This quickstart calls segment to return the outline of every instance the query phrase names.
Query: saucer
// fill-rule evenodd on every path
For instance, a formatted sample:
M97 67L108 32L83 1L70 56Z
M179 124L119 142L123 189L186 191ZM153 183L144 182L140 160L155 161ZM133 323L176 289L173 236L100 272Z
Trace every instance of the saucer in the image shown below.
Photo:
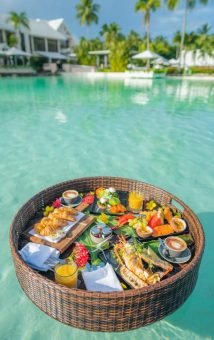
M191 257L191 253L189 249L188 248L184 251L183 251L179 257L173 257L169 255L168 255L166 251L162 245L160 245L158 249L160 254L163 258L169 262L177 264L181 264L189 261Z
M61 205L65 207L73 207L73 208L77 206L82 202L82 199L79 195L73 202L69 204L66 202L65 201L63 197L60 198Z

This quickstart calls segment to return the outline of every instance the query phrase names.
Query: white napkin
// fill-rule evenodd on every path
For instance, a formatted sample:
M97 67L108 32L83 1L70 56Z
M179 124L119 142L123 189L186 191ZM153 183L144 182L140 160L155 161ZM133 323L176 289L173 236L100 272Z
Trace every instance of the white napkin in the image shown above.
M41 271L46 271L53 267L58 263L59 263L59 257L60 253L58 250L51 247L31 242L30 242L24 246L19 253L24 261L29 264L32 268L37 269Z
M82 274L87 290L93 291L108 292L117 291L121 291L123 290L119 281L114 271L112 266L108 263L107 262L106 266L99 268L96 270L90 272L86 271L82 271Z

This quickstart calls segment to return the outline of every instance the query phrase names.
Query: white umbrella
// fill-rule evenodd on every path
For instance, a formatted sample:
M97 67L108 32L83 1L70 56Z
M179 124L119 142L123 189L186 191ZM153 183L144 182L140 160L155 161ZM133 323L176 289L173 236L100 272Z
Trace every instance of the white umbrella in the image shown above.
M163 57L160 57L154 60L154 64L159 65L169 65L169 63L167 59Z
M179 65L179 61L175 59L174 60L173 58L169 60L169 64L172 65Z
M11 56L23 56L28 57L32 55L28 53L16 48L17 47L13 47L9 49L6 53L6 55Z
M0 50L0 56L6 56L7 55L7 51Z
M148 60L160 58L161 56L149 50L146 50L142 52L133 56L132 58L135 59L143 59Z
M73 52L68 55L70 58L77 58L77 57L76 53Z

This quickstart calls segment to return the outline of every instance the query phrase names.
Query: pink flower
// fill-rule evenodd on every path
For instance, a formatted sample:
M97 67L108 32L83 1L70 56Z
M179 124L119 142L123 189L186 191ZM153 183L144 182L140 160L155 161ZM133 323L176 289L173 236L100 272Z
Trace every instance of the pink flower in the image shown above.
M52 204L52 205L54 208L58 208L61 207L61 202L59 198L57 198Z
M83 198L82 202L90 205L91 204L94 202L94 195L90 194L88 194Z
M72 253L72 258L73 256L74 260L78 267L84 267L88 261L89 259L89 252L85 246L83 244L76 242L75 245L74 249Z

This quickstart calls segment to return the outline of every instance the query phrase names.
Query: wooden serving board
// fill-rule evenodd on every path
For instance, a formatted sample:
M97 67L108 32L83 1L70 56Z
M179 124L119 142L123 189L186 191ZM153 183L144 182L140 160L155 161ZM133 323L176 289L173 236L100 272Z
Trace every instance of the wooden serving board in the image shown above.
M82 234L94 221L95 220L95 216L91 215L87 215L84 217L78 222L66 236L66 237L56 243L45 240L33 235L29 234L29 230L31 230L32 226L23 232L22 235L30 241L36 243L46 245L55 248L59 250L61 254ZM85 210L88 206L88 205L83 203L77 207L76 210L81 211Z

